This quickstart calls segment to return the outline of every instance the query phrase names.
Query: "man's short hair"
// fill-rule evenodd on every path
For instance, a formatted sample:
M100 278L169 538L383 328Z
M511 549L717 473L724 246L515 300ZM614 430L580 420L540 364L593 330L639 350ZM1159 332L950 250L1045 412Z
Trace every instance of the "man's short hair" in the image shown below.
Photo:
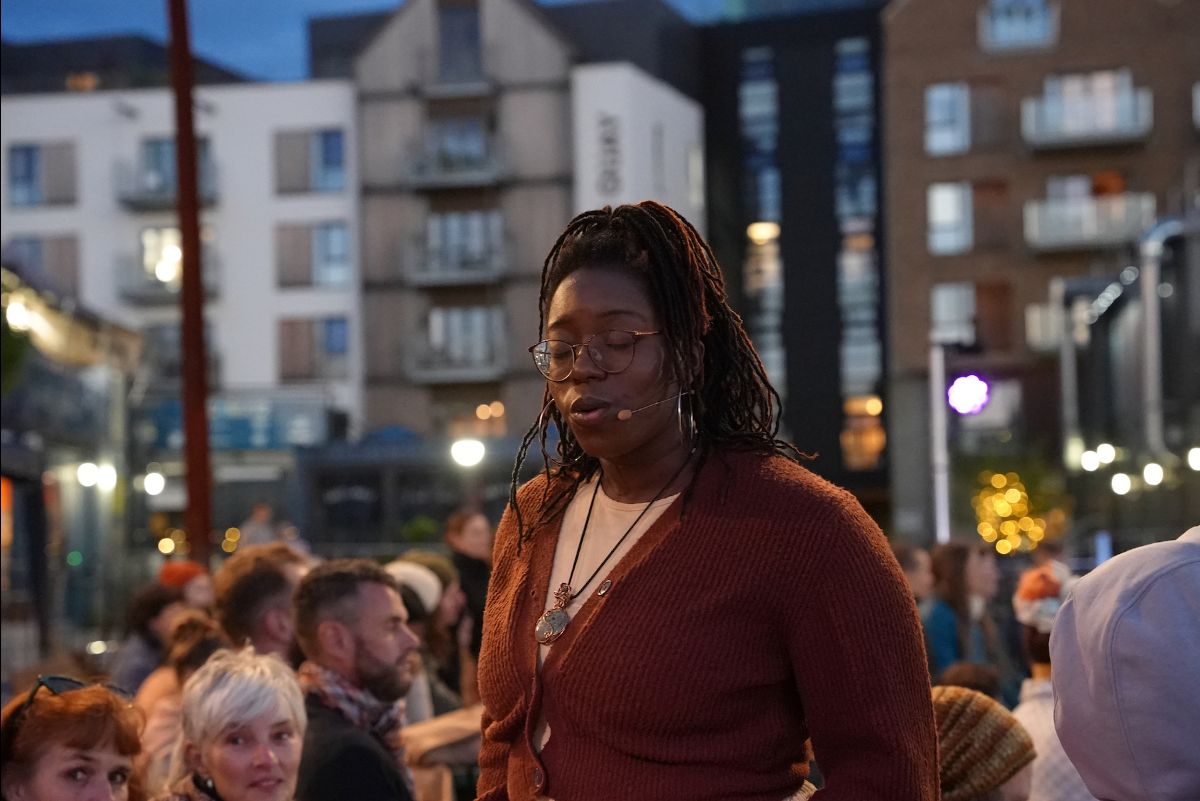
M381 584L399 593L397 582L383 567L367 559L340 559L329 561L315 568L302 579L294 595L297 638L306 656L313 658L320 654L316 631L322 621L332 618L351 625L354 614L354 604L361 585L367 583Z
M234 644L240 645L252 637L264 612L274 605L289 602L294 587L285 569L291 566L305 566L309 560L305 555L282 542L245 546L223 564L214 576L215 605L216 617L225 633Z

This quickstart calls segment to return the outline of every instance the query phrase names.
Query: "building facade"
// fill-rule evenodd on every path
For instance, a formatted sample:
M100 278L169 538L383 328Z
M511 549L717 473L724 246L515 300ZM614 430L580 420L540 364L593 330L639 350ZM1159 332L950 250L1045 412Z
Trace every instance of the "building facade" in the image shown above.
M1121 272L1112 262L1160 216L1183 211L1185 165L1199 154L1194 89L1200 74L1200 19L1195 3L1103 0L996 0L949 4L929 0L894 2L885 10L886 207L889 219L890 405L891 476L897 534L915 541L931 541L936 526L930 483L932 442L944 433L949 438L950 528L957 534L976 528L969 493L980 467L1012 478L1002 465L1022 462L1030 471L1050 473L1045 492L1054 495L1062 430L1058 363L1059 325L1045 313L1053 281ZM972 373L991 385L990 402L980 415L945 414L945 387L930 381L930 365L944 358L947 382Z
M289 84L233 84L197 88L195 95L210 403L217 524L234 525L244 516L252 499L237 493L278 494L291 446L313 444L361 423L364 368L358 259L358 211L354 90L347 81ZM6 256L30 280L62 298L73 298L141 333L145 344L142 368L131 384L130 472L140 476L152 461L166 479L164 491L146 499L151 511L175 512L183 507L180 321L179 294L182 251L175 208L176 182L172 96L166 88L4 96L0 143L3 155L0 203L5 211L0 229Z
M890 410L885 388L883 218L878 199L880 178L879 41L878 4L860 4L859 8L820 11L702 28L709 239L728 277L727 285L782 400L783 434L810 455L809 468L853 492L884 526L888 518L887 466L890 450L882 424Z

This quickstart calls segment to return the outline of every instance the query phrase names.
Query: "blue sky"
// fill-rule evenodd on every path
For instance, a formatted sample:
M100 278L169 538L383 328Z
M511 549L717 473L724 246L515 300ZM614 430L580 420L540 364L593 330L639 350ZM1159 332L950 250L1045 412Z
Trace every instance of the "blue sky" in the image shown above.
M305 77L307 69L307 17L387 10L399 6L398 0L189 0L189 11L193 51L202 56L258 79L297 80ZM138 33L164 42L167 36L166 0L5 0L0 8L0 29L5 40L17 42L35 40ZM724 0L667 0L693 19L709 19L719 14L725 4Z

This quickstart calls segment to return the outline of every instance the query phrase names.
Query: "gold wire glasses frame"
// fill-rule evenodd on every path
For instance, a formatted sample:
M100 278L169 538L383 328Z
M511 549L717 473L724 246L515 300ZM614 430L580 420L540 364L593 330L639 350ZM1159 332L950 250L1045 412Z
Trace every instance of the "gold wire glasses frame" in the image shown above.
M632 362L637 341L642 337L661 334L662 330L650 331L634 331L614 329L595 333L588 337L581 343L576 344L554 339L542 340L528 349L538 370L546 379L556 382L565 381L573 372L575 361L585 348L594 365L608 374L618 373L628 368Z

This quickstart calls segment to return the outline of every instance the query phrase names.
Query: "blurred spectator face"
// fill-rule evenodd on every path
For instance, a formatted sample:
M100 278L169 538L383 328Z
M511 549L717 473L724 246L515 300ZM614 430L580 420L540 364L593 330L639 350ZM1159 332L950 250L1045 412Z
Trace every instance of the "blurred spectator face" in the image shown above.
M1006 782L998 788L999 797L1000 801L1028 801L1032 788L1032 778L1033 762L1026 765Z
M914 552L913 559L913 567L904 571L913 594L917 600L922 600L930 596L933 591L934 581L931 559L929 553L923 549L919 549Z
M372 693L378 699L385 702L398 700L406 695L415 675L408 655L417 648L419 640L407 626L408 615L399 594L393 588L374 582L365 582L359 587L356 620L353 630L355 643L354 668L358 685Z
M161 643L167 643L176 624L182 615L188 611L189 607L184 601L178 601L167 605L153 618L148 622L147 627Z
M128 783L133 771L131 756L119 754L114 743L109 742L90 749L82 750L54 742L46 746L27 781L13 787L5 786L5 797L11 801L60 801L67 798L76 801L125 801L128 797Z
M988 600L994 597L998 589L999 573L994 556L980 549L972 549L967 559L965 570L965 578L966 588L969 594Z
M236 725L222 732L203 748L201 774L212 779L222 801L288 801L294 797L302 745L302 737L294 722L273 710L247 721Z
M446 588L439 601L437 611L437 620L440 625L447 627L454 627L461 618L466 602L466 597L459 583L455 582Z
M206 573L197 576L189 581L183 588L184 601L187 606L196 609L210 609L215 599L214 585L211 577Z
M463 525L458 534L451 537L450 545L457 551L480 561L490 561L492 553L493 541L493 532L489 520L482 514L474 514L469 517Z

